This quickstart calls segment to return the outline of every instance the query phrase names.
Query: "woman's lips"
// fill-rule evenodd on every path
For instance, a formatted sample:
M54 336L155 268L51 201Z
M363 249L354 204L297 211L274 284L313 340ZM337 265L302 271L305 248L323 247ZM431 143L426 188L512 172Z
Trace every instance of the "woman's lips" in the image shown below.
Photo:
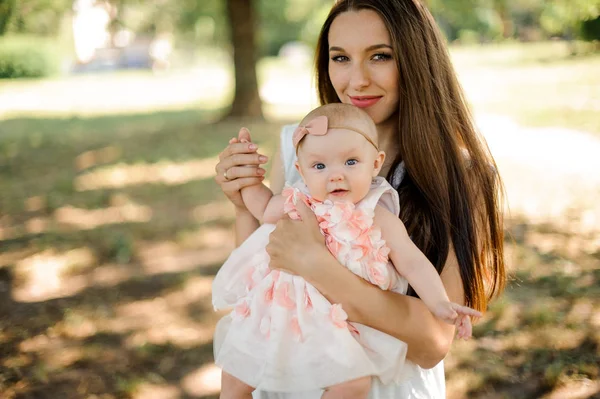
M350 96L350 99L353 105L360 108L367 108L377 103L382 97L383 96Z

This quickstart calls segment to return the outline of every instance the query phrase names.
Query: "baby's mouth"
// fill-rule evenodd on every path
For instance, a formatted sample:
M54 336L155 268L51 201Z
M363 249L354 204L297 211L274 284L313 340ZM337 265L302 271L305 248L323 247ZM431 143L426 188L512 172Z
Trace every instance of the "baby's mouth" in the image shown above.
M331 190L330 195L337 197L340 197L346 195L348 192L348 190L342 189L336 189L332 191Z

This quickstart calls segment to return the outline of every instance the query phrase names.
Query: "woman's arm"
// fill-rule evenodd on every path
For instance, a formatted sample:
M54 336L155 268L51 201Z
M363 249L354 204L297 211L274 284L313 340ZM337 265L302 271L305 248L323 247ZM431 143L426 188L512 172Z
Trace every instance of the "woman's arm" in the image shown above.
M235 226L236 236L236 246L238 246L250 236L260 225L259 221L252 214L247 208L240 210L236 207L236 222ZM280 154L279 147L272 160L270 175L270 182L271 192L277 194L281 192L285 184L284 169ZM265 211L264 218L266 223L275 223L281 218L283 209L283 201L280 195L276 195L272 198L280 198L275 201L271 200L270 204Z
M249 132L246 128L241 128L237 138L232 138L229 142L228 146L219 154L219 161L215 167L215 181L232 204L240 210L246 209L241 196L240 190L245 187L260 183L264 180L265 169L259 167L268 161L267 157L258 153L256 144L252 143Z
M242 188L261 183L264 179L265 170L259 167L267 162L267 158L257 152L257 146L251 140L249 132L245 127L239 130L238 137L230 140L228 145L219 155L219 162L215 168L215 180L229 200L235 207L236 218L235 225L235 238L237 247L254 232L260 225L258 221L245 206L240 192ZM276 156L274 160L271 175L272 182L278 179L283 181L283 174L280 157ZM281 173L281 178L275 178L274 175ZM280 192L282 188L278 188L275 193ZM275 168L276 163L279 167Z
M341 303L348 315L350 320L364 324L394 336L408 344L408 358L423 368L431 368L440 362L448 352L454 336L454 326L449 325L438 319L432 314L422 300L380 289L341 266L324 245L324 238L319 231L316 219L310 210L301 203L297 208L303 221L292 221L286 218L278 222L276 229L271 235L267 250L271 258L271 267L284 270L303 277L312 284L333 303ZM452 302L464 304L464 294L455 255L451 252L441 278L449 298Z

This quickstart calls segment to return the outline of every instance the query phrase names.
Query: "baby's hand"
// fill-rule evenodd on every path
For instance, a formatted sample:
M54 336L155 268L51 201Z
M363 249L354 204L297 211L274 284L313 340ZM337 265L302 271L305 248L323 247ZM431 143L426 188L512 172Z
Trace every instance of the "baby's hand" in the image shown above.
M478 318L482 316L481 312L475 310L468 307L459 305L451 302L440 302L434 310L434 314L448 324L454 324L456 327L458 332L457 336L460 338L467 339L471 337L472 333L472 326L470 317L476 317Z
M234 137L229 140L229 144L243 143L247 144L248 143L252 143L251 139L250 138L249 133L246 128L242 128L239 133L239 137ZM257 169L257 165L247 165L239 164L238 167L242 167L251 168ZM255 183L256 184L263 184L260 180ZM263 174L259 174L260 176L264 176L264 170L262 170Z

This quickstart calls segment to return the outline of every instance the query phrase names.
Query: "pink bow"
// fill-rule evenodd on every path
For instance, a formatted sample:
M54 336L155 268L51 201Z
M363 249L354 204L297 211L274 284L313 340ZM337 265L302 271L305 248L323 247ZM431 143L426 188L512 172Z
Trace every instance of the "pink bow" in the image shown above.
M294 147L297 147L299 143L305 136L309 134L311 135L322 136L326 134L328 129L328 120L326 116L318 116L312 120L304 126L298 126L295 130L293 134L292 139Z

